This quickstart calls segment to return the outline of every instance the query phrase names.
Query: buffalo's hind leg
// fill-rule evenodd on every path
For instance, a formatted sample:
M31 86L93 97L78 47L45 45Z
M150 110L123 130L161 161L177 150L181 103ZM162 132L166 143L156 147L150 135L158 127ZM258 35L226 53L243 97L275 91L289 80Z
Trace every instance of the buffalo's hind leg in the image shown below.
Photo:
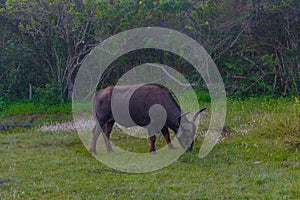
M114 121L111 121L107 122L104 126L104 133L103 135L107 151L108 152L113 152L113 150L110 143L110 134L112 130L114 123Z
M112 129L114 122L115 121L110 121L106 123L102 126L102 128L99 127L101 126L97 123L93 129L93 135L90 148L90 152L95 154L96 152L96 148L97 140L101 132L103 132L103 136L107 151L110 152L112 152L113 151L109 140L110 138L110 133Z
M169 150L170 149L174 149L174 147L172 143L171 144L169 129L168 131L168 127L164 126L161 131L168 145Z
M97 123L93 129L93 134L90 148L90 152L95 154L96 152L96 146L97 140L100 134L101 130L101 129L98 123Z

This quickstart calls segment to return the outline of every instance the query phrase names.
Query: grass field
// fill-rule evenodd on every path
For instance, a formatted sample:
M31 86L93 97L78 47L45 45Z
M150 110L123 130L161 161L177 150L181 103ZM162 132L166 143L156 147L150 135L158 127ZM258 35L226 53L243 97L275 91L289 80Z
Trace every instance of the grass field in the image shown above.
M167 167L151 173L139 174L133 174L123 173L112 169L98 162L85 148L75 131L67 131L43 132L38 129L43 125L72 120L72 115L67 112L40 113L39 119L29 128L16 128L0 132L0 199L300 199L300 138L299 102L291 99L251 98L244 100L229 100L226 124L222 140L206 158L200 160L198 153L203 139L198 132L194 151L185 153L178 160ZM114 131L112 139L124 146L134 146L133 150L139 150L144 151L148 149L147 141L132 140L128 137L122 136L120 141L120 132ZM13 111L7 111L0 119L0 123L20 121L26 121L31 116L18 113L18 108ZM164 143L159 135L158 147ZM25 113L31 112L25 109Z

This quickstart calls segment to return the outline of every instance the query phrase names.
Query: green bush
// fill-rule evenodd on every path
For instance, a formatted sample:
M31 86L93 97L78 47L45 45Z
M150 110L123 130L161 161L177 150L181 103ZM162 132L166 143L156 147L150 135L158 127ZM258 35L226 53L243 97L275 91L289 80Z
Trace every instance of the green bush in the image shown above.
M37 107L35 106L33 102L29 103L25 103L19 102L20 103L15 103L7 106L5 109L4 113L9 115L26 114L32 114L36 112Z
M23 101L23 102L12 103L10 104L6 103L5 102L3 107L2 108L0 103L0 115L3 116L19 115L36 114L40 114L45 113L49 114L62 113L70 113L72 108L71 103L70 101L57 104L53 105L47 105L37 104L32 101L30 102L26 101L28 102Z
M34 101L39 104L46 105L53 105L57 104L61 102L61 100L57 86L56 82L52 81L45 85L45 88L34 87L34 92L35 94Z
M0 99L0 112L4 112L3 111L5 107L5 102L1 96Z

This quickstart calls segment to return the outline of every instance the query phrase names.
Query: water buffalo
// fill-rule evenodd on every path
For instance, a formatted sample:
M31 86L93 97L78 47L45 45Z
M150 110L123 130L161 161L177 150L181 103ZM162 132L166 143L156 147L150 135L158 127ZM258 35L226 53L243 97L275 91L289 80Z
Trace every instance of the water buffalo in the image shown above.
M113 151L110 142L110 133L115 122L123 126L128 127L136 125L144 127L147 129L150 141L150 153L155 153L155 142L156 138L155 134L161 131L167 143L169 148L174 148L171 142L168 128L172 129L183 148L192 150L193 146L193 141L196 129L195 124L196 117L206 108L203 108L195 112L191 121L188 120L186 116L189 113L183 113L180 107L177 103L168 89L162 85L150 83L140 85L110 86L95 93L92 100L93 112L96 120L96 124L93 130L93 135L89 152L96 153L96 143L101 131L102 131L107 151L109 152Z

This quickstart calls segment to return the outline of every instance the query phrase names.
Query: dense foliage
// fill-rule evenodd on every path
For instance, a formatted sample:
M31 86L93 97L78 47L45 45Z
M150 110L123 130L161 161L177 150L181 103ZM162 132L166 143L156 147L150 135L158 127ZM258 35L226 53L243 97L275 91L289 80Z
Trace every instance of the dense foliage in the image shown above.
M300 2L296 0L276 0L272 1L264 0L191 0L187 1L171 0L105 0L101 1L59 0L0 0L0 100L10 101L27 99L29 95L29 86L33 87L33 98L46 102L51 96L51 101L63 101L72 96L74 78L86 55L100 42L112 35L132 28L154 26L169 28L185 33L203 45L215 61L220 70L229 94L242 95L250 95L265 94L278 96L287 95L299 96L300 84ZM188 63L177 56L169 53L150 49L130 53L117 60L106 73L101 84L109 84L113 83L128 70L132 67L147 62L160 62L173 67L184 74L192 82L201 82L201 77L194 76L193 69ZM204 86L200 84L199 88Z

